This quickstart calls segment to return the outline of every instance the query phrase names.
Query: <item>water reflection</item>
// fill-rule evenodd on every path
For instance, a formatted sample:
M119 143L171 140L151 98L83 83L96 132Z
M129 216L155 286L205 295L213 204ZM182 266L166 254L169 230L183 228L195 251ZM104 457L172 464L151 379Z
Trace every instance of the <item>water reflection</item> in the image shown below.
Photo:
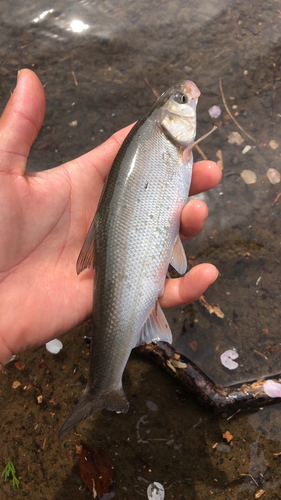
M33 21L34 22L36 23L43 19L50 13L54 12L54 9L49 9L51 10L47 10L43 12L39 15L39 17L34 18Z
M70 23L70 27L73 32L77 33L81 33L83 31L87 30L89 27L89 25L85 24L80 20L74 20Z

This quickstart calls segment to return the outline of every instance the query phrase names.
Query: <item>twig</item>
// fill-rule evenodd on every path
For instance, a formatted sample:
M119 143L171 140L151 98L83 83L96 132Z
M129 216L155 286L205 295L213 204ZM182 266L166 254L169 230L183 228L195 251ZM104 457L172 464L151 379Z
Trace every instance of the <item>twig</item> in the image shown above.
M207 160L207 157L202 150L197 144L195 147L204 160Z
M272 94L272 112L274 111L276 95L276 63L273 63L273 77Z
M249 476L253 481L256 485L258 487L259 486L255 479L254 478L251 474L246 474L238 473L242 476Z
M279 199L281 196L281 191L276 197L272 204L272 206L273 206L278 203Z
M147 85L152 91L156 98L159 98L160 96L156 90L151 86L147 78L145 76L144 80Z
M224 318L224 314L219 307L213 304L209 304L206 299L204 295L201 295L199 298L199 303L207 309L210 314L216 313L214 314L220 318Z
M226 52L232 49L229 48L228 49L224 49L224 50L215 56L214 57L213 59L215 60L216 59Z
M256 143L256 140L249 134L245 131L241 125L240 125L232 114L226 102L222 86L222 80L223 79L219 78L219 85L222 98L225 108L229 115L232 119L238 128L250 139L254 142Z
M229 421L230 420L241 411L241 408L236 411L238 412L236 412L225 420Z
M78 82L76 78L75 72L73 71L72 70L72 74L74 81L75 85L78 86Z
M256 350L253 351L253 352L258 355L262 357L267 360L268 360L268 357L267 357L262 353Z

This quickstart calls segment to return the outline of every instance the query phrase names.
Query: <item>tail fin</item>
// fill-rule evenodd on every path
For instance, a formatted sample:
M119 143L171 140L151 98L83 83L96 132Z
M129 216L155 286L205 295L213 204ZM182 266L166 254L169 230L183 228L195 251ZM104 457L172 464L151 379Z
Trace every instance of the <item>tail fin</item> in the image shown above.
M104 409L121 413L126 413L129 408L129 403L124 392L122 387L116 389L112 389L105 392L101 392L96 396L92 395L85 391L78 403L60 430L59 437L60 438L68 431L79 423L88 418L96 411Z

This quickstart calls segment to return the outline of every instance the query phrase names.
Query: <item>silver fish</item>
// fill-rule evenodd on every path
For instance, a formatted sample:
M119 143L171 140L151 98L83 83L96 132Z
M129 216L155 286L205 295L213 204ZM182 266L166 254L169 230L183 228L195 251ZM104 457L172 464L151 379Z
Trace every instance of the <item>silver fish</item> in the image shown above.
M122 375L132 349L142 343L157 341L172 342L172 333L157 299L163 294L168 266L172 265L180 274L185 274L187 267L186 256L179 236L180 218L182 210L188 199L193 164L192 149L196 132L196 107L200 92L194 82L186 81L176 85L163 94L144 117L135 125L120 148L112 167L95 216L77 262L78 274L86 268L95 267L94 305L90 373L86 388L80 400L60 431L60 436L98 410L106 409L118 412L128 412L129 404L122 387Z

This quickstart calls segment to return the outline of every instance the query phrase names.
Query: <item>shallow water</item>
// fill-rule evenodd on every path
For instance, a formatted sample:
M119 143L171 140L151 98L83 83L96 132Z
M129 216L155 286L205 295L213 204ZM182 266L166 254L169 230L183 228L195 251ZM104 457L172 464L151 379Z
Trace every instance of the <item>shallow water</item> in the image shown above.
M155 101L154 91L159 94L178 80L188 78L196 82L202 93L198 109L198 137L217 124L218 130L200 146L207 158L217 160L217 152L221 150L224 164L223 179L218 187L200 197L208 203L210 215L203 233L186 245L190 266L203 261L215 263L220 270L220 278L206 293L207 302L217 304L225 315L223 319L211 314L199 303L169 311L167 315L174 334L176 347L194 361L216 382L229 385L281 372L281 346L279 338L280 310L280 202L273 203L281 190L280 184L272 185L266 175L269 167L279 170L281 141L280 64L281 2L218 1L196 2L131 1L109 2L18 2L1 2L0 58L0 105L2 110L15 85L17 70L26 67L34 69L45 86L47 109L44 125L30 155L28 171L51 168L86 152L101 143L118 129L138 119ZM56 358L42 348L18 357L27 367L19 372L13 362L6 367L0 381L1 431L2 449L0 467L4 468L9 456L14 461L21 484L17 491L8 483L0 482L0 498L22 497L56 500L63 499L90 498L90 492L84 488L77 474L78 457L75 446L84 441L95 444L106 450L114 463L116 475L115 498L126 499L146 497L147 485L156 480L164 485L167 499L235 499L253 498L261 490L266 490L261 498L280 499L280 458L272 455L281 451L280 405L272 406L251 414L239 413L229 421L200 408L160 369L133 355L124 374L124 383L131 405L130 413L122 416L103 411L58 442L57 437L59 428L81 394L88 371L88 352L82 338L91 328L87 323L64 337L64 349ZM229 371L221 366L220 355L233 347L239 352L238 369ZM223 105L219 82L220 77L227 103L238 122L253 140L239 130ZM246 185L240 175L243 169L253 170L258 178L256 184ZM237 130L245 141L240 145L228 143L228 135ZM213 104L222 107L222 116L212 120L207 111ZM222 435L227 429L233 436L233 446L229 445ZM16 379L23 384L17 390L10 388ZM273 139L279 145L275 151L269 144ZM43 402L39 405L36 398L43 394ZM243 154L246 144L252 148Z

